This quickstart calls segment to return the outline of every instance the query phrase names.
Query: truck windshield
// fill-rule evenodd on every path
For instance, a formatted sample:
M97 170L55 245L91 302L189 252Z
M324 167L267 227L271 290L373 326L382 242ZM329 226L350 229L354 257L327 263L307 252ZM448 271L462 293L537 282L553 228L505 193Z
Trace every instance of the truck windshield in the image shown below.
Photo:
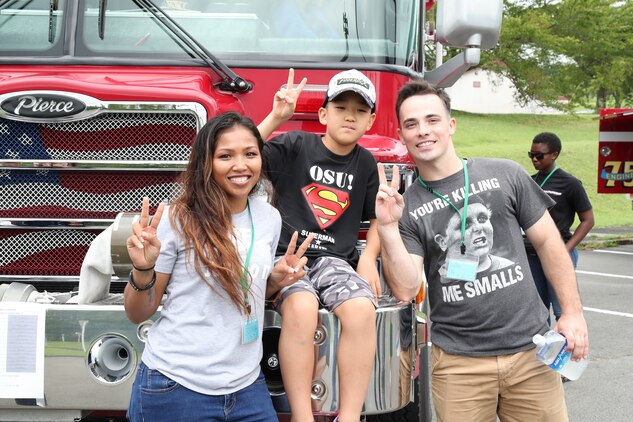
M353 62L387 63L405 65L415 49L419 16L418 2L409 0L263 0L153 0L153 2L175 20L204 47L220 59L228 61ZM145 58L188 59L196 56L149 13L132 0L105 1L106 11L100 13L100 0L79 0L76 35L70 55L81 57L127 57L139 60ZM27 55L45 57L61 55L64 0L0 0L0 56ZM51 12L51 4L57 8Z
M0 0L0 56L60 56L63 51L62 39L64 10L66 1L62 0L52 2L48 0Z

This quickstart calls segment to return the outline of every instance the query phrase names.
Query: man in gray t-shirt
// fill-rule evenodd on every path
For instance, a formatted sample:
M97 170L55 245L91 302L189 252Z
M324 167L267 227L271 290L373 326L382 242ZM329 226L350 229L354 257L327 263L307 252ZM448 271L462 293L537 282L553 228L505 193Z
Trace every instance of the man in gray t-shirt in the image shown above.
M427 278L431 321L433 398L438 420L530 420L567 421L568 417L560 377L536 359L531 336L548 330L547 315L532 280L522 239L522 229L537 250L547 274L562 301L563 315L555 329L565 334L574 359L586 358L588 354L588 334L571 262L547 209L554 204L519 165L508 160L488 159L460 159L455 152L452 139L457 124L450 114L450 100L444 92L423 81L413 81L399 91L396 109L399 121L399 135L415 162L420 176L402 197L398 192L398 172L395 167L393 181L387 185L384 169L380 168L381 183L376 202L376 212L381 245L383 271L395 296L408 301L416 295L425 274Z
M517 164L508 160L468 159L467 164L471 194L465 218L464 244L467 256L473 256L477 266L475 280L465 281L448 277L450 262L461 257L461 218L453 208L430 192L417 179L404 195L404 208L400 224L401 235L408 253L423 257L425 273L429 281L429 295L432 324L432 342L448 353L473 356L486 356L513 353L533 348L532 335L547 331L545 309L533 284L521 235L521 227L531 227L546 211L552 201L532 181L527 173ZM427 186L448 199L464 214L463 200L464 174L463 170L452 176L436 181L428 181ZM464 330L461 321L467 321L474 326L486 326L486 330ZM506 200L517 193L513 205ZM511 213L507 212L509 207L513 208Z

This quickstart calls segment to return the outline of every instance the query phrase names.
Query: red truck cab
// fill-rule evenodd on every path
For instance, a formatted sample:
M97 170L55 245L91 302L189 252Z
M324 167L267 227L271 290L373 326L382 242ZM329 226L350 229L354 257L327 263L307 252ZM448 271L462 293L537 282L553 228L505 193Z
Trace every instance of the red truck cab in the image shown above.
M598 169L597 179L598 193L621 194L627 194L633 202L633 185L633 109L600 109Z
M367 74L377 88L377 118L372 128L359 142L381 162L401 166L402 190L415 178L412 163L398 137L395 101L397 90L410 79L423 77L440 86L449 86L466 70L478 63L480 49L495 47L501 23L502 0L439 0L436 7L437 33L429 34L425 10L435 6L432 0L368 0L363 2L332 0L72 0L17 0L0 2L0 317L34 317L38 324L32 338L34 389L15 395L0 388L0 420L77 420L92 412L124 412L150 322L132 325L123 312L121 293L127 281L116 268L115 248L94 265L106 279L102 297L91 296L82 282L89 248L110 226L117 226L119 212L139 212L140 199L146 195L156 204L173 198L179 173L185 168L192 140L205 122L218 113L231 110L244 113L258 123L270 112L274 93L285 83L289 67L295 68L295 81L307 76L308 83L297 105L295 116L279 129L324 132L316 116L331 77L342 70L356 68ZM380 346L364 412L369 419L430 421L426 324L416 325L416 304L399 304L386 295L378 312ZM279 318L272 312L265 328L265 355L261 365L269 364L269 388L279 411L284 413L283 388L275 378L274 350ZM336 411L336 366L329 364L315 382L315 409L329 416ZM465 49L438 69L426 70L424 52L429 41ZM338 325L332 315L324 312L321 326L336 334ZM329 341L315 335L315 347L326 350ZM0 381L16 374L0 370ZM335 362L335 354L325 360Z

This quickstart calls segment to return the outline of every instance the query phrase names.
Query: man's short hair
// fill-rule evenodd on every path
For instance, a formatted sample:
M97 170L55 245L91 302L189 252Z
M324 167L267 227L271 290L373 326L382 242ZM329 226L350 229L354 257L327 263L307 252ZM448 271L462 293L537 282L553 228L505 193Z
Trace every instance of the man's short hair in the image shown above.
M553 152L560 153L562 149L561 139L556 134L549 132L543 132L536 135L533 140L532 143L544 144L547 145L549 152Z
M422 79L417 79L407 83L399 90L396 103L396 114L399 121L400 119L400 109L403 102L410 97L417 95L436 95L442 100L449 115L451 114L451 99L445 91Z

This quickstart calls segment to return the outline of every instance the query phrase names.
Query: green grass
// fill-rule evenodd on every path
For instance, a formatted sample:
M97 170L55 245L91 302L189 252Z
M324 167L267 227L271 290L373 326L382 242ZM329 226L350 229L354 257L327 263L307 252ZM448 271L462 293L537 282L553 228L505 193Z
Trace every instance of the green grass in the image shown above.
M83 356L87 353L83 351L81 343L77 342L48 341L47 340L45 351L45 356L62 356L66 357L73 356Z
M520 164L531 174L535 172L527 153L531 146L531 141L536 134L545 131L554 132L561 138L563 147L561 155L557 160L559 166L577 177L582 181L592 203L597 227L620 226L633 226L633 212L630 201L622 194L597 194L598 136L598 122L595 115L485 115L460 112L454 112L453 116L457 119L457 131L453 139L458 155L465 157L495 157L512 159Z

